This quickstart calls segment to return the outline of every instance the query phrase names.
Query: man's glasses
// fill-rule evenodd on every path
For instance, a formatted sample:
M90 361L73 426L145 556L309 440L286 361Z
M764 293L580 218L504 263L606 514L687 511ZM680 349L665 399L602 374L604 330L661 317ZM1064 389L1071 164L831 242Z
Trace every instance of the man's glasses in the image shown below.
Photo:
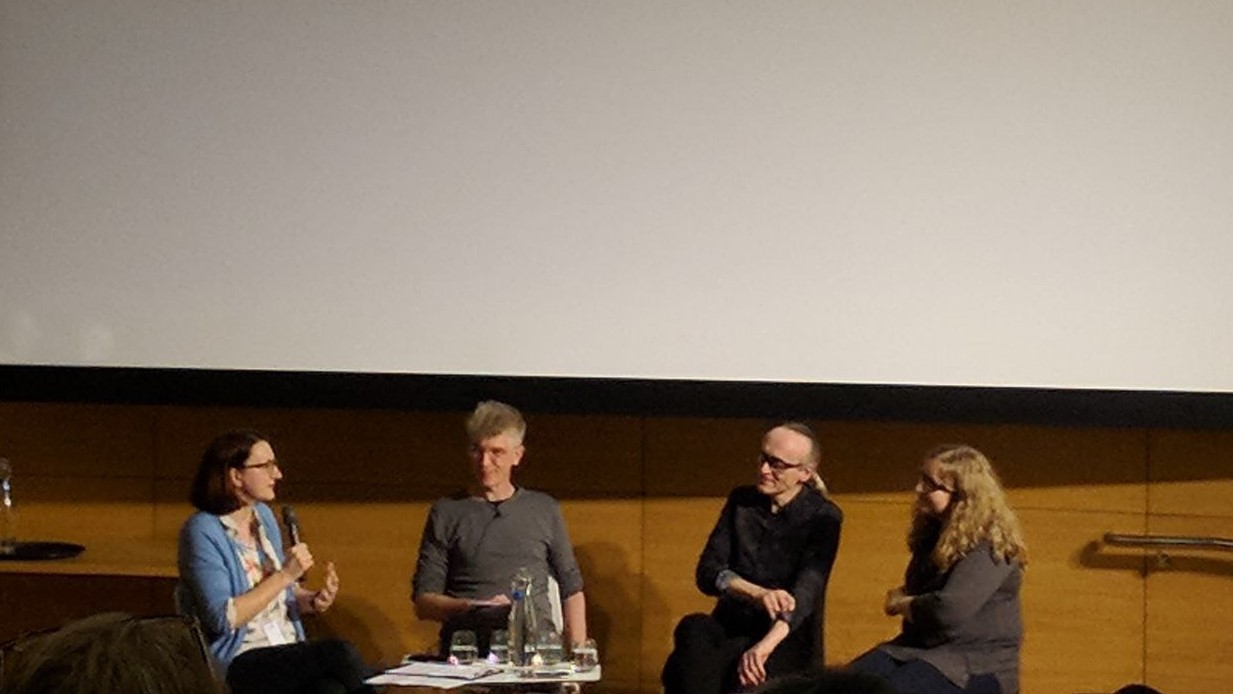
M777 475L798 468L803 467L803 464L791 463L762 451L758 458L759 467L764 464L770 467L771 471Z

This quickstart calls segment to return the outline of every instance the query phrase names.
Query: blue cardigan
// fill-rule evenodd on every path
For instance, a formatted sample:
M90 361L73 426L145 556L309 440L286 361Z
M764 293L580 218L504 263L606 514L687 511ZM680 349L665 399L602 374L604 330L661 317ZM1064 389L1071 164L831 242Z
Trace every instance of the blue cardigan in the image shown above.
M237 544L228 535L218 516L207 512L197 512L187 520L181 529L178 550L178 566L180 582L176 590L177 608L181 614L197 617L204 631L212 652L225 671L237 653L244 637L246 624L230 630L227 621L227 601L250 590L248 579L240 562ZM272 544L280 562L285 563L280 529L270 508L265 503L257 503L254 507L259 523ZM293 623L298 639L302 641L305 637L293 591L290 586L285 593L289 618Z

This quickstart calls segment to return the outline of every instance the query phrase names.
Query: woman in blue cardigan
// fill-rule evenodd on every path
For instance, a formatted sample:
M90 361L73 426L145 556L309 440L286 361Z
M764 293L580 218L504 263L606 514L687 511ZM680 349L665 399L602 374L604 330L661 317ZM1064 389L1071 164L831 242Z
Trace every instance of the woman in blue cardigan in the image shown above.
M306 641L300 615L326 612L337 597L339 579L332 563L326 565L324 586L318 591L307 591L297 582L315 562L306 543L297 544L283 551L281 531L268 504L275 499L275 486L283 476L268 440L257 432L247 430L224 433L208 445L193 482L190 498L197 511L181 528L178 556L180 583L177 592L180 611L198 618L232 693L371 692L363 683L366 671L353 646L343 640Z

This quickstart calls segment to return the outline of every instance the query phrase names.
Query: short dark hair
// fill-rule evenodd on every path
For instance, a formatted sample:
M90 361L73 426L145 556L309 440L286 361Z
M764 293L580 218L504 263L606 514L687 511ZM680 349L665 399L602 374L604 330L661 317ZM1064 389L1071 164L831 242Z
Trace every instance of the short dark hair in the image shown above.
M227 486L228 469L241 467L248 458L254 445L263 441L269 441L268 437L252 429L240 429L223 433L210 442L203 455L193 481L190 493L190 503L199 510L217 515L224 515L240 508L240 502Z
M200 631L192 619L176 616L136 618L124 613L107 613L86 618L54 631L21 638L0 647L0 693L37 692L51 694L114 693L135 694L221 694L223 686L210 658Z

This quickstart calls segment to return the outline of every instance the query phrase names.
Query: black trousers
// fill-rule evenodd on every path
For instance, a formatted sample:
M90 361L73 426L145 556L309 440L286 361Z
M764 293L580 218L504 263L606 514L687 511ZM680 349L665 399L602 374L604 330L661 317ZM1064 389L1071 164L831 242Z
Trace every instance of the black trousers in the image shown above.
M368 669L363 663L354 647L348 642L336 639L324 639L255 649L241 654L232 661L228 669L226 679L232 694L341 694L364 693L376 691L362 682L368 675Z
M682 618L674 633L674 649L667 659L661 675L665 694L726 694L740 689L737 667L742 654L760 640L765 632L757 634L728 628L713 616L697 613ZM816 665L806 639L790 637L782 642L768 658L765 665L768 680L778 676L806 670Z
M852 670L876 676L888 683L896 690L904 694L1001 694L1000 684L992 674L982 674L971 677L966 687L960 688L929 663L920 660L898 661L886 653L877 649L873 649L854 660L850 666Z

